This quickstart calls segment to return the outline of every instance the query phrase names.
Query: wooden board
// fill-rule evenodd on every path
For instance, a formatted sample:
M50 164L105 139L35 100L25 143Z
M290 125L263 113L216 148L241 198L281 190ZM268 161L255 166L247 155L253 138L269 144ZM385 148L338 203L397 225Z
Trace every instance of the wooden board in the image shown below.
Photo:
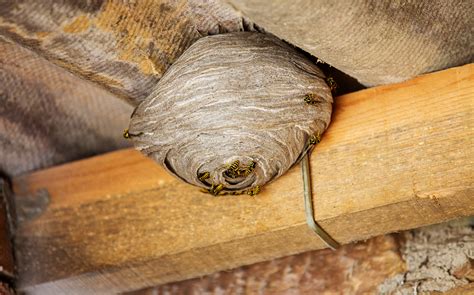
M267 187L256 197L211 197L173 178L150 160L132 150L124 150L41 171L13 179L20 223L16 235L16 251L20 278L19 285L22 290L39 294L58 293L123 292L172 281L181 280L256 262L324 247L322 242L307 228L304 215L301 177L299 165ZM332 124L311 157L311 164L315 197L316 219L336 240L345 243L474 214L472 158L474 83L474 64L427 75L399 84L374 88L336 98Z
M168 294L179 295L196 294L223 295L246 294L314 294L323 295L346 294L377 294L378 288L386 279L403 273L406 267L400 253L399 242L393 235L384 235L362 242L345 245L336 251L327 249L312 251L237 268L230 271L223 271L199 278L166 284L152 288L132 292L126 295L145 295Z
M447 1L439 0L420 0L415 2L405 1L404 2L359 0L333 1L319 0L226 0L244 15L274 35L298 47L355 78L366 86L396 83L418 75L468 63L473 61L474 44L471 39L465 36L472 36L472 12L474 8L472 1L456 0Z
M451 289L449 294L465 294L474 287L474 283L466 285L474 279L474 266L469 258L474 250L474 217L471 221L467 218L406 231L398 234L382 235L362 242L347 244L335 251L327 249L312 251L257 263L188 280L170 283L129 293L129 295L145 295L168 294L179 295L194 294L223 295L246 294L314 294L323 295L346 294L356 295L373 294L439 294Z
M198 0L155 0L125 1L119 0L105 1L101 0L85 1L24 0L22 1L2 1L0 8L0 34L25 46L42 55L59 66L63 67L85 79L95 82L117 95L135 104L147 96L166 70L182 52L198 39L206 35L232 31L253 30L253 25L245 20L230 7L215 0L202 1Z

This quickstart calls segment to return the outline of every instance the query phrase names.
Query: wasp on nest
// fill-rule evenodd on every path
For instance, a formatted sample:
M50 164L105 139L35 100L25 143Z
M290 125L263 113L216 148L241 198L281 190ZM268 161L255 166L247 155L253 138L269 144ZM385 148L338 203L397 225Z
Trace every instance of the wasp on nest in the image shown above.
M265 184L278 178L297 162L308 149L308 143L313 146L330 122L332 106L332 94L323 74L313 62L295 48L270 35L260 33L240 32L205 37L198 40L182 54L166 72L150 94L137 108L131 118L128 134L136 148L152 158L181 180L199 187L211 195L257 194Z

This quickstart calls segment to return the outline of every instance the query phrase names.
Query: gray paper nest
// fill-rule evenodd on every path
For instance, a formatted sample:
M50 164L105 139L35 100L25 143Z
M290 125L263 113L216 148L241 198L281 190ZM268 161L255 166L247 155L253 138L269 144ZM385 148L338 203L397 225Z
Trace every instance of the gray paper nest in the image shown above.
M199 40L186 50L168 70L153 90L150 96L141 103L132 115L129 131L136 148L152 158L173 174L188 183L210 190L222 183L220 193L239 193L252 190L273 180L285 173L298 159L308 145L308 141L325 130L330 122L332 106L332 96L323 74L314 63L294 48L273 36L259 33L242 32L210 36Z

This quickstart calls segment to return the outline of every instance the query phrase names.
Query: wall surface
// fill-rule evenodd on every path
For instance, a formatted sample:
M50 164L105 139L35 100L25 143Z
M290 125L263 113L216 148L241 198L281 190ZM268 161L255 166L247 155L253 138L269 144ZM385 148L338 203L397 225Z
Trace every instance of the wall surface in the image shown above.
M260 263L181 282L172 283L148 289L130 293L130 295L186 294L339 294L386 294L409 295L424 292L436 294L450 290L458 290L454 294L473 294L467 292L474 292L474 221L463 220L431 226L395 235L385 235L362 242L345 246L334 252L330 250L313 251Z

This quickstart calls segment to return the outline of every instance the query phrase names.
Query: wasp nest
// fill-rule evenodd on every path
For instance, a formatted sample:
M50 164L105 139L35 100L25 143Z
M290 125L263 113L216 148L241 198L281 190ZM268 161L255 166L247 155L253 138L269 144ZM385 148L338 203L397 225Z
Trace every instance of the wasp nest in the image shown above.
M331 91L325 82L323 74L314 63L294 48L273 36L257 33L242 32L210 36L200 39L184 52L167 71L147 98L138 106L131 118L129 134L137 148L163 166L170 172L186 182L201 187L214 194L237 193L257 194L261 186L284 174L317 139L330 123L332 104Z

